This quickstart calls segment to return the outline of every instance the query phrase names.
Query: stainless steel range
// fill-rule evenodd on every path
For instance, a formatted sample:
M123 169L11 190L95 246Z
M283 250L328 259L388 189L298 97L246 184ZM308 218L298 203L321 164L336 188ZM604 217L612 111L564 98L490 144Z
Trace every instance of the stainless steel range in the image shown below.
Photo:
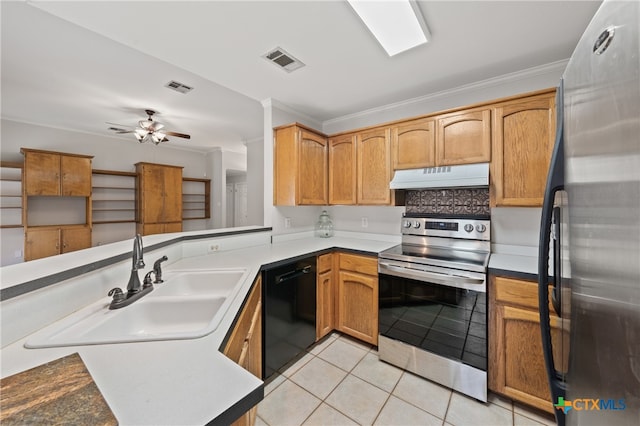
M447 386L482 401L487 401L487 338L486 273L490 252L490 221L486 218L449 218L411 217L407 215L402 220L402 243L379 254L378 268L379 276L379 355L380 359Z

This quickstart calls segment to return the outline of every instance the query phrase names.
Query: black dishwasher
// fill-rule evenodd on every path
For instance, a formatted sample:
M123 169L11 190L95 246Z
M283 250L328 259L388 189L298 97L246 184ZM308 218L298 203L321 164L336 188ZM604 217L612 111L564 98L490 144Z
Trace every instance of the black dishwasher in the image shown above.
M302 353L316 341L316 257L313 256L265 270L264 274L263 299L264 351L263 364L263 379L266 379L279 369Z

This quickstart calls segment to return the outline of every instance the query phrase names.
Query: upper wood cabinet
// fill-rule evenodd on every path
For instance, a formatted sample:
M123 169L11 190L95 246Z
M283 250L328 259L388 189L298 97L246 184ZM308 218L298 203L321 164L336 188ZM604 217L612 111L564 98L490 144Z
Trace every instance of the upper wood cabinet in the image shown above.
M24 194L28 196L76 196L87 197L91 196L91 162L92 156L20 148L25 157L24 170Z
M493 141L493 159L491 165L492 187L492 206L541 206L551 157L555 139L556 118L555 107L555 90L545 94L517 99L498 104L494 107Z
M136 170L138 175L136 184L137 222L137 232L143 235L164 232L178 232L182 230L182 167L141 162L136 164ZM162 225L171 224L169 228L156 226Z
M395 125L391 129L393 170L433 167L436 159L435 152L435 121L431 118L406 121Z
M357 203L357 181L356 138L355 134L346 134L329 139L329 204L354 205Z
M327 146L327 137L298 124L275 128L274 153L274 205L290 206L301 205L326 205L328 201L327 178L328 173Z
M392 201L391 191L389 187L391 176L391 164L390 129L386 127L381 127L362 132L356 134L357 153L357 203L363 205L389 205Z
M467 164L489 162L491 159L491 113L490 109L473 110L461 111L443 115L437 117L436 156L436 166L446 165Z

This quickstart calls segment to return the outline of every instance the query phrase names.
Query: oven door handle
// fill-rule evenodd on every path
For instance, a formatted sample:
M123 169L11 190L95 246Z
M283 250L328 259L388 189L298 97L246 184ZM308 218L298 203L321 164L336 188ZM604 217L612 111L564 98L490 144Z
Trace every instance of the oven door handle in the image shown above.
M433 283L459 287L462 285L481 285L485 284L485 279L477 278L472 278L460 276L455 276L419 270L412 270L405 268L394 266L387 263L379 262L379 269L390 271L395 275L403 276L409 278L414 278L427 279Z

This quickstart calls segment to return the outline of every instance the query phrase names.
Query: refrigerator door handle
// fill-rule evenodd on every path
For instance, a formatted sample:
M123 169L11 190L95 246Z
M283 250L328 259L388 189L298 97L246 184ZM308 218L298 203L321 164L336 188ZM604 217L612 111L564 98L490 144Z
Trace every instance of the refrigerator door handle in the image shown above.
M549 297L549 254L554 207L554 201L556 193L564 189L564 152L563 129L563 83L561 79L557 92L556 99L557 120L556 125L556 138L544 195L541 219L538 262L538 287L540 322L543 352L552 401L558 401L559 396L564 398L566 392L565 385L557 373L554 363L551 335L550 314L548 301ZM555 410L556 419L559 426L565 426L565 414L560 410ZM555 276L554 281L554 293L559 288L560 276ZM560 221L559 213L556 217L556 222ZM555 230L559 234L560 230L558 226Z
M559 206L555 206L552 213L553 239L554 244L553 257L553 269L551 301L556 314L560 317L562 317L562 304L560 284L561 282L561 265L562 261L561 252L562 243L561 238L561 209Z

